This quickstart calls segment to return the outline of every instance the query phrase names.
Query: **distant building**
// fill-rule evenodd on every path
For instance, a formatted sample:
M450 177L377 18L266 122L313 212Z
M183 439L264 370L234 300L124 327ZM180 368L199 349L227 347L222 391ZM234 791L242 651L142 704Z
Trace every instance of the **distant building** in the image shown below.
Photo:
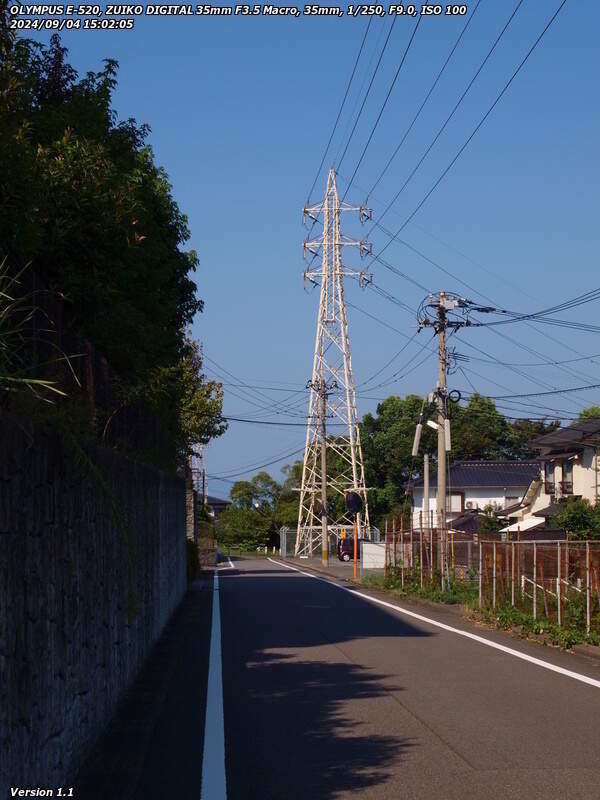
M447 505L446 514L447 520L451 521L470 511L483 510L487 505L498 511L519 504L532 481L540 475L540 463L536 461L494 461L474 460L453 463L450 467L447 476ZM424 496L423 479L421 476L407 489L412 492L414 523L418 525L419 512L424 512ZM437 475L430 475L429 508L435 515L437 510L436 498L437 486Z
M561 503L570 496L576 496L587 500L593 505L597 504L600 492L600 418L585 420L538 438L533 443L540 451L540 473L531 483L519 504L508 510L509 525L507 530L526 530L549 524L550 518L563 509Z
M218 522L219 515L225 510L232 504L230 500L224 500L213 496L207 495L207 505L209 509L209 514L211 510L214 517L215 523Z

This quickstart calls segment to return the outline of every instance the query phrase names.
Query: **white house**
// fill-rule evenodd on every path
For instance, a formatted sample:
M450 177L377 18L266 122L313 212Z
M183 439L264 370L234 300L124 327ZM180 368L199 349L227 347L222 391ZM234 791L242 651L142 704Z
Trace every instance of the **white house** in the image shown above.
M472 461L454 462L450 467L447 476L447 490L446 517L449 522L466 511L481 509L491 505L497 512L520 503L532 480L540 476L540 463L536 461ZM423 477L412 483L413 513L413 525L419 525L419 514L424 511L424 500ZM435 516L437 509L436 500L437 484L436 475L430 477L429 508Z
M559 502L570 496L579 496L596 506L600 493L600 418L595 418L582 421L558 430L534 440L533 444L540 450L540 471L538 476L532 481L519 505L508 514L511 523L508 529L512 530L538 527L560 509Z

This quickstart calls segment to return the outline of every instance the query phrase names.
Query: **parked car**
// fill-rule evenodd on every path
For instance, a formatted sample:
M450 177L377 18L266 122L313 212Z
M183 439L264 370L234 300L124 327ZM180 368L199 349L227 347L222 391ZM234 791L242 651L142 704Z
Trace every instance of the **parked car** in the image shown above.
M347 562L354 559L354 537L350 536L343 539L338 540L337 552L339 560ZM360 544L358 541L357 545L359 549Z

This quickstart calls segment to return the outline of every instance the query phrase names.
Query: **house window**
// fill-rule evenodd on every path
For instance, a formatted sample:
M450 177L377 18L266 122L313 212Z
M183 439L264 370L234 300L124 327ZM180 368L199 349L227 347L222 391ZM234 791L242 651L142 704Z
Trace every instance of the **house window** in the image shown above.
M546 494L554 494L555 490L554 479L554 466L553 462L545 462L544 467L544 476L545 490Z
M573 494L573 464L571 460L563 462L562 467L562 485L563 493L568 494Z

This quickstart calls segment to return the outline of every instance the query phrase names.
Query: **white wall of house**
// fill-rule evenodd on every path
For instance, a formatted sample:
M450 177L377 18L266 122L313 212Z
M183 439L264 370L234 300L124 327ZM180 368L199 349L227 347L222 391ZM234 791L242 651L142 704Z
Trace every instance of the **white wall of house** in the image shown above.
M448 504L448 515L452 518L469 509L483 509L490 504L500 509L513 504L521 500L527 488L525 485L517 487L449 487L450 494ZM419 512L424 512L424 492L422 486L413 490L413 511L418 518ZM436 495L436 489L431 487L430 492L429 508L435 514L437 510ZM463 495L459 493L464 493L464 502Z
M573 463L573 494L580 495L595 505L600 489L600 459L592 447L587 447L579 458L575 459Z
M573 495L580 496L595 506L600 486L600 461L592 447L586 447L582 454L571 460L572 468ZM547 507L554 499L553 495L546 493L543 481L531 504L524 508L517 517L518 521L535 515L539 511ZM563 469L564 462L550 462L549 472L553 477L556 486L566 478ZM542 476L544 476L544 465L542 465Z

